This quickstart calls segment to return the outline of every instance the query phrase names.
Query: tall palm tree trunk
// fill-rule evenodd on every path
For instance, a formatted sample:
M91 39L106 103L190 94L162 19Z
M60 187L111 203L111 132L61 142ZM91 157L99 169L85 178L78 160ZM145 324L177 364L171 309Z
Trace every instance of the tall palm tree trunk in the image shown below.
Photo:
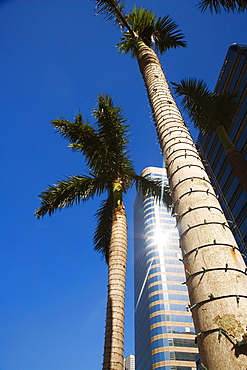
M123 370L123 358L124 336L124 313L125 291L126 270L127 248L127 233L126 214L123 206L114 208L112 222L112 231L109 254L108 277L108 295L106 321L104 351L103 370Z
M232 168L242 187L245 191L247 194L247 162L243 156L241 152L239 152L237 148L234 147L227 150L226 152L230 165L231 163Z
M226 153L228 160L232 167L233 171L235 175L238 179L242 187L245 191L247 194L247 162L244 157L242 153L238 151L238 150L232 142L229 137L224 127L220 126L216 129L216 133L221 141L223 146L226 151Z
M139 50L138 62L147 90L166 166L174 204L174 211L180 236L180 244L183 254L183 259L186 275L186 282L190 296L191 310L197 335L197 340L202 364L209 370L220 369L247 369L247 338L244 342L247 324L247 278L244 261L223 213L192 139L172 96L158 58L155 52L140 41L138 44Z

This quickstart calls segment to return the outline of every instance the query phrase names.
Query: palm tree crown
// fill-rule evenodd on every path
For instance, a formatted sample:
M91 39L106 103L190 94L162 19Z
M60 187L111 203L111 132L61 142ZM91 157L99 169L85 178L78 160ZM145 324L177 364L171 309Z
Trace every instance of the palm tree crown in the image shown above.
M237 98L239 94L236 92L232 92L225 91L218 94L210 91L204 81L193 79L183 79L180 84L178 83L172 83L175 88L175 93L179 96L183 96L181 103L182 105L188 113L189 117L194 121L195 127L199 128L205 134L211 134L214 130L221 141L233 170L243 189L247 192L247 162L241 152L234 145L227 133L234 121L234 115L237 109L238 103Z
M152 12L143 8L134 7L131 12L126 18L127 22L131 26L132 32L129 31L123 32L123 36L120 43L117 45L120 52L125 53L131 52L132 56L136 57L138 55L137 46L137 42L141 41L149 47L153 47L158 52L162 54L170 48L185 47L187 42L183 41L184 35L177 29L177 25L167 14L165 17L156 19L156 15ZM134 38L133 36L133 31L135 36Z
M192 78L190 79L184 79L179 83L172 83L177 96L183 96L181 103L184 108L187 112L189 116L193 121L196 127L206 133L210 133L217 130L218 126L222 126L227 130L231 127L233 115L236 111L238 103L237 101L238 93L223 92L219 94L210 91L204 81Z
M169 207L170 203L170 195L166 188L163 194L159 181L152 181L136 174L127 149L128 139L128 130L129 126L125 124L126 120L123 116L121 107L114 107L112 99L107 95L106 96L100 95L97 102L98 108L93 111L93 115L96 120L96 128L88 122L84 122L80 112L73 123L63 118L51 121L53 125L60 134L70 142L69 146L74 150L82 153L85 157L88 168L88 175L82 175L70 176L47 189L39 195L41 202L41 207L34 213L38 219L46 214L51 215L57 210L83 202L97 195L107 194L107 198L102 203L96 215L98 221L94 237L94 244L97 251L101 252L107 261L110 241L112 221L112 209L122 205L122 197L133 184L138 188L142 189L143 193L150 193L160 198L162 193L163 195L163 200Z
M170 48L185 47L186 43L184 40L184 36L178 28L177 24L167 15L164 18L160 17L156 19L156 15L152 12L141 7L139 9L135 6L129 14L125 16L124 11L125 3L117 0L96 0L96 8L99 13L106 15L109 20L114 19L116 24L119 25L122 32L121 42L117 45L121 53L126 53L131 52L133 57L137 57L138 53L138 42L142 41L146 45L149 47L154 47L155 50L161 54ZM122 30L127 29L126 32Z

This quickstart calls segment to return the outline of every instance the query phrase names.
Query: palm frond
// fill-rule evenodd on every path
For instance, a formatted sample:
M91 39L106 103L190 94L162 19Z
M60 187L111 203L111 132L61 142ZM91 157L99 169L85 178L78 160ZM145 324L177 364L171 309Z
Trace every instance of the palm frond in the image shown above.
M187 112L191 120L193 120L195 126L205 132L209 133L216 130L217 126L224 126L227 131L231 123L233 114L235 113L237 106L237 99L238 93L233 93L225 92L218 94L211 92L203 80L191 79L184 79L179 83L171 83L174 87L175 93L178 96L183 96L181 103L183 107Z
M205 12L208 8L212 14L213 13L220 14L222 10L226 12L231 12L229 11L236 12L234 11L240 12L244 12L247 8L247 4L246 0L203 0L198 3L198 8L201 12Z
M151 35L154 29L156 15L151 11L143 8L142 7L138 8L135 5L132 10L129 14L127 18L129 23L132 27L133 31L140 37L141 37L144 42L146 41L148 45L149 44L151 43Z
M190 119L194 122L195 127L199 128L204 132L211 132L215 129L211 125L216 124L209 115L213 108L213 94L209 90L206 84L203 80L199 80L193 78L189 79L183 79L180 83L172 83L174 88L176 96L183 96L181 104L184 109L188 114Z
M111 236L112 222L113 201L113 197L111 192L109 195L107 199L102 202L100 207L97 211L95 215L97 222L97 226L95 230L94 237L94 249L102 254L108 264L109 250Z
M180 83L176 83L172 82L171 84L173 85L176 96L181 96L183 97L181 102L183 107L189 111L192 111L196 109L196 107L200 106L202 110L207 110L212 99L212 94L204 81L200 79L198 80L194 78L188 79L182 79Z
M97 140L97 136L95 131L89 122L84 122L81 112L75 117L75 121L71 122L61 117L58 119L50 121L56 130L56 132L60 133L62 137L63 137L71 143L75 143L81 141L90 140L92 141Z
M135 35L135 38L129 30L122 32L122 36L121 41L117 45L119 51L126 54L130 52L132 57L136 57L138 54L136 46L136 42L138 38L144 42L147 46L151 47L152 43L152 35L154 31L155 14L149 10L142 8L137 8L135 5L127 17L127 20L133 31Z
M239 95L239 91L232 93L228 91L224 91L223 93L218 94L214 93L213 96L213 101L214 109L213 111L215 120L217 122L221 125L228 131L233 121L233 117L237 109L238 104L238 100L237 99Z
M35 216L38 218L42 217L46 214L52 215L56 210L60 210L65 207L71 207L74 203L78 204L82 201L85 201L95 196L102 194L106 190L106 186L105 181L103 181L94 177L84 176L69 176L66 180L60 181L56 185L51 186L39 195L41 201L41 205L39 209L35 212Z
M88 176L70 176L54 185L50 186L43 192L39 196L41 203L40 208L34 213L38 219L46 214L52 215L57 210L83 202L97 195L101 195L106 191L109 197L102 204L96 215L98 222L94 237L95 249L101 252L107 261L110 239L112 220L112 209L122 203L122 196L133 184L133 174L135 175L132 161L129 156L128 147L128 142L129 128L123 115L121 107L115 107L111 98L107 95L100 95L97 101L97 109L93 110L93 115L96 121L93 127L90 123L84 123L81 113L76 117L75 122L71 122L64 119L54 120L52 123L58 132L66 139L70 142L70 146L73 150L82 152L86 159L89 170ZM154 187L152 191L154 195L157 189Z
M180 83L176 83L172 82L172 84L175 88L175 91L178 96L187 95L194 95L196 90L199 96L208 96L212 95L206 84L202 79L188 78L190 79L182 79Z
M127 148L129 129L129 125L125 125L126 120L122 114L122 107L115 107L111 98L107 95L100 95L97 102L98 108L93 111L93 116L97 119L98 135L106 151L103 159L105 163L101 168L104 172L109 171L110 178L115 177L116 180L120 174L124 174L127 167L133 168L132 162L129 157L129 152ZM98 167L97 172L98 174L100 169Z
M151 195L155 198L164 203L167 207L167 208L171 208L172 202L171 196L171 192L169 186L167 185L162 184L162 182L158 180L153 180L145 178L147 177L137 175L133 175L133 180L135 184L137 189L141 189L143 196L147 195Z
M82 118L82 114L80 112L75 119L75 121L71 122L61 117L60 119L54 120L52 121L52 125L55 127L56 131L61 134L61 136L68 140L72 144L68 145L75 151L79 151L83 153L85 157L87 163L90 168L94 162L95 164L98 159L104 155L103 151L104 149L103 145L97 132L89 122L84 122Z
M178 29L178 25L167 15L166 16L162 18L160 17L155 23L154 31L153 36L156 50L162 54L163 53L167 50L173 48L182 47L186 47L187 45L186 41L184 41L184 34Z
M122 37L120 38L120 42L116 44L116 48L117 47L119 52L125 54L131 53L130 54L133 59L134 58L138 56L138 52L136 46L136 39L132 37L132 35L128 32L122 32Z
M89 122L84 123L81 113L75 118L75 122L71 122L63 118L57 120L53 120L52 123L56 130L58 132L72 144L68 145L75 151L83 152L87 165L96 173L102 177L102 168L105 174L107 167L109 170L107 175L111 174L110 178L114 177L112 172L115 171L115 179L117 176L116 168L124 164L131 165L131 161L129 160L127 148L128 138L127 134L129 126L124 124L126 121L122 114L122 107L117 107L115 108L112 100L108 95L104 96L100 95L97 102L98 107L93 111L93 115L97 120L95 130Z
M128 31L122 33L122 37L120 43L117 44L118 48L121 53L126 53L130 52L133 57L137 56L138 54L136 46L136 42L138 39L143 41L148 46L152 48L153 44L157 52L163 53L170 48L176 48L180 46L185 47L187 43L183 40L184 36L178 28L177 24L168 16L158 18L157 21L155 14L147 9L134 7L127 18L129 25L132 27L135 37Z
M94 0L96 4L95 9L97 13L95 14L101 14L106 16L106 17L109 21L114 20L115 24L119 26L120 26L121 29L124 28L131 30L126 19L125 14L124 16L125 1L113 0Z

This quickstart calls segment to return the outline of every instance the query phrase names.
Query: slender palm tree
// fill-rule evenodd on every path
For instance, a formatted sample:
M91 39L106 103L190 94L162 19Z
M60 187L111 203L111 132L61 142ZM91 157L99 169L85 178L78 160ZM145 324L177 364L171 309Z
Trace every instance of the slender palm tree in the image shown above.
M177 96L183 96L181 103L184 108L188 113L189 117L193 120L195 127L199 128L204 133L210 134L214 131L220 139L225 150L226 154L235 174L238 178L243 189L247 192L247 162L241 152L240 153L234 144L230 139L227 133L232 125L233 119L237 109L238 104L237 100L238 92L232 93L226 91L219 94L210 91L204 81L193 79L184 79L179 83L172 83Z
M246 266L214 191L192 139L172 95L157 54L153 49L162 54L168 49L186 45L184 38L174 22L167 16L157 19L153 13L142 8L134 8L129 15L124 15L124 4L117 0L95 0L98 13L102 13L119 25L122 36L121 41L118 45L120 52L131 52L132 56L137 58L140 70L146 87L161 148L166 165L174 205L173 210L177 220L184 265L187 277L186 281L190 298L192 315L197 335L197 341L202 362L207 369L222 369L226 368L247 369L247 355L238 355L239 351L246 352L246 345L239 346L244 336L247 323L247 276L245 272Z
M198 8L203 12L205 12L208 8L212 14L214 12L217 14L221 13L221 10L224 10L226 12L231 12L229 11L235 12L235 11L239 12L243 12L247 10L247 4L246 0L201 0L198 5Z
M103 370L123 369L124 308L127 244L126 215L123 202L123 196L133 184L145 194L152 194L165 202L169 206L171 202L168 187L164 187L164 192L159 182L150 180L136 174L129 156L127 148L128 140L128 128L120 107L114 107L112 99L108 96L100 95L98 99L98 108L92 112L96 120L96 128L88 122L84 122L80 113L73 123L62 118L51 122L57 131L70 142L70 146L73 150L81 152L84 156L89 170L88 174L84 176L71 176L55 185L51 186L40 195L41 207L34 213L38 219L48 213L50 215L57 210L86 201L96 195L107 194L96 214L98 221L94 237L95 249L103 255L108 265L108 293L104 351Z

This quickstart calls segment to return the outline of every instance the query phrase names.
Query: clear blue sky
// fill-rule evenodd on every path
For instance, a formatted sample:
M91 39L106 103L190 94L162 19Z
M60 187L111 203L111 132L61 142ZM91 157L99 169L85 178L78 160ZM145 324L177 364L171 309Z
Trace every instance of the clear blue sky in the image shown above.
M119 41L120 31L101 16L94 16L94 2L85 0L10 0L0 2L0 9L1 163L1 254L0 328L0 370L96 370L101 368L103 348L107 276L107 266L93 249L92 239L95 223L94 214L99 204L97 200L36 220L33 215L39 204L37 195L49 185L69 175L84 173L84 163L80 154L71 152L66 141L56 134L49 121L61 116L72 120L80 109L85 120L91 120L91 113L99 93L111 94L116 105L122 105L131 126L131 150L138 174L147 166L162 166L162 160L143 84L136 61L127 56L119 54L114 46ZM199 77L205 79L213 90L228 48L233 42L246 44L246 14L225 14L219 15L201 14L196 8L197 0L127 0L128 10L135 4L152 9L159 17L168 14L176 21L186 36L189 48L169 51L161 59L168 80L178 82L183 77ZM129 256L126 298L125 356L134 352L133 297L133 203L135 194L134 189L126 199L129 228ZM198 135L188 123L193 135Z

